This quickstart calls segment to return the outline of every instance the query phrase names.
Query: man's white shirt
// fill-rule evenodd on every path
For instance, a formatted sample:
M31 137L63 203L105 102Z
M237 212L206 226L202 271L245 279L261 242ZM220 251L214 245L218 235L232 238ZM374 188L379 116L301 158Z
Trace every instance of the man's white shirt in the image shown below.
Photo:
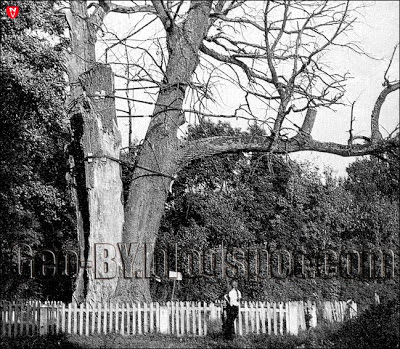
M238 290L232 289L229 293L229 302L231 306L238 306L239 308L239 301L241 298L241 292Z

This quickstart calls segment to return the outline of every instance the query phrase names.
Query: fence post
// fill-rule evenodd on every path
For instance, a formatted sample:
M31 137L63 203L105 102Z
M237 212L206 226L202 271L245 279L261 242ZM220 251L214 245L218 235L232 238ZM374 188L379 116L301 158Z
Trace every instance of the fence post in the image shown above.
M12 303L10 302L8 302L8 314L7 318L8 322L8 337L11 337L12 325L13 321L12 323Z
M152 333L154 332L154 304L152 301L150 304L150 319L149 317L150 327L149 329L151 334Z
M276 336L278 334L278 330L277 309L277 304L275 301L273 304L273 332Z
M289 333L289 303L288 300L285 304L285 315L284 320L285 318L285 323L286 333Z
M73 304L73 315L74 319L73 324L73 334L77 335L78 323L77 321L78 317L78 305L75 301Z
M310 305L310 311L309 309L311 316L310 323L310 327L316 327L317 325L317 307L315 302L312 302Z
M147 334L148 332L148 309L147 304L148 303L144 302L143 307L143 334Z
M65 325L65 303L62 303L62 307L60 315L61 317L61 331L62 333L66 332Z
M190 315L189 311L190 313L189 303L187 300L185 303L186 322L186 330L185 334L188 335L190 331Z
M250 310L248 306L248 302L246 300L244 303L244 316L245 320L244 323L245 333L248 334L249 332L249 310ZM235 329L236 331L236 328Z
M40 335L44 335L48 333L48 316L47 305L43 304L40 301L39 306L39 333Z
M139 302L137 302L137 306L138 322L138 334L141 335L142 333L142 318L141 314L142 316L141 309L141 303Z
M184 314L185 309L184 307L184 303L180 301L179 303L180 305L180 335L184 335L184 323L185 325Z
M91 322L91 334L94 334L95 332L95 323L96 317L98 313L98 310L96 313L96 307L98 307L98 303L92 303L91 308L90 310L92 315ZM88 320L89 322L89 317Z
M83 334L83 327L84 309L85 303L81 303L79 306L79 335L82 336Z
M159 307L159 326L158 330L159 332L164 334L168 334L169 320L168 307L164 305L160 306Z
M110 301L109 308L109 316L110 314L109 321L109 326L108 333L112 333L113 331L113 311L114 305L112 301Z
M272 331L271 320L271 306L270 302L267 302L266 305L267 311L266 309L267 323L268 331L268 335L271 335Z
M10 307L11 318L11 322L13 327L13 337L16 337L17 326L16 319L16 310L15 301L12 302L12 307Z
M137 334L137 317L138 319L137 310L137 304L135 302L131 302L132 312L132 334Z
M156 327L155 331L158 332L160 332L160 305L157 301L155 304L156 304L156 309L155 313L156 321Z
M292 302L291 300L288 305L288 313L287 330L289 334L297 335L298 333L298 326L299 328L298 319L298 306L297 302Z
M302 330L306 330L305 313L305 311L304 302L298 302L298 319L299 325Z
M203 327L204 335L207 335L208 330L207 321L208 305L206 301L203 301L203 308L204 310L203 317L204 315L203 319L204 329Z
M31 310L30 304L29 301L26 305L26 317L25 330L25 334L28 335L29 335L29 330L31 319L31 314L30 316Z
M279 331L280 335L283 335L283 328L284 318L283 314L284 316L283 303L281 302L279 302Z
M266 332L266 314L265 303L263 302L261 302L260 312L261 328L261 333L265 334Z
M131 318L130 320L131 314L131 305L128 301L126 304L127 314L127 330L126 334L129 335L131 334Z
M216 320L218 318L217 315L217 310L215 305L212 301L210 304L210 320Z
M103 334L107 334L108 332L107 328L108 329L107 325L108 321L108 307L106 302L104 305L103 303L103 314L104 318L103 319Z
M120 333L121 335L125 335L125 313L126 303L121 303L121 316L120 329Z
M191 307L192 321L192 332L193 330L192 334L195 335L196 335L197 331L196 333L196 311L195 304L192 300L190 303Z

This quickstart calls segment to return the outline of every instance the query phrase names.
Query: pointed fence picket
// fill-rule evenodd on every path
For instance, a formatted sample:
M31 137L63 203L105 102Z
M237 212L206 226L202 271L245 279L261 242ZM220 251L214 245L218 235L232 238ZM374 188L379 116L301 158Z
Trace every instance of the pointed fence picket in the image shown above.
M158 332L167 334L201 336L206 335L209 329L214 331L218 323L220 324L223 313L222 303L190 302L142 303L100 303L94 304L84 303L80 304L72 303L31 301L23 302L12 302L0 301L1 336L11 337L52 333L64 333L85 336L100 334L117 333L124 335L137 335ZM235 324L236 334L245 335L252 333L259 333L282 335L287 333L298 334L299 329L305 329L309 326L314 328L317 323L317 306L323 318L329 321L343 321L357 315L357 304L351 301L347 302L321 302L317 305L309 302L242 302ZM310 320L306 321L306 314L310 315Z

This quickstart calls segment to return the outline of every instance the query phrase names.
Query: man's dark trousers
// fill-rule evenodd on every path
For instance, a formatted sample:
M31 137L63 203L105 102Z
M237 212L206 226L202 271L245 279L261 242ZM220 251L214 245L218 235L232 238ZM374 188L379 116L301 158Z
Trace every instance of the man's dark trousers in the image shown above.
M234 336L235 331L234 328L234 323L236 318L237 318L239 311L239 307L237 306L229 306L228 304L227 309L227 317L225 327L225 339L232 340Z

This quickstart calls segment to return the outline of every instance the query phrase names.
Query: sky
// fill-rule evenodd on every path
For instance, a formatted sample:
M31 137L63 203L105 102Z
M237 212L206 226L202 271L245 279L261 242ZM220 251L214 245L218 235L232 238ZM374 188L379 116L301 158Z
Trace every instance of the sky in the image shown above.
M352 78L347 82L345 100L349 103L356 102L354 112L355 120L353 126L355 135L370 136L370 117L375 101L382 89L383 77L394 48L399 41L399 1L378 1L374 2L363 2L366 6L360 10L359 19L354 28L354 32L349 34L352 40L357 40L367 53L375 59L341 50L333 51L329 55L332 68L350 72ZM335 142L346 144L349 136L350 114L350 106L345 107L337 107L335 112L319 108L312 135L315 140ZM322 170L325 166L329 166L337 176L346 176L345 168L357 158L345 158L334 155L311 152L302 152L300 153L290 154L290 158L302 161L306 160ZM399 95L398 91L389 95L382 109L380 121L382 134L385 138L395 127L399 121ZM106 19L106 28L115 30L119 35L121 31L128 31L132 25L132 17L118 14L111 14ZM133 137L139 140L144 138L150 118L133 118ZM123 146L128 146L128 118L119 118L119 127L122 134ZM399 51L397 51L388 75L392 80L399 79ZM149 105L135 105L136 114L150 115L153 107ZM235 99L235 91L225 91L227 98ZM246 126L239 122L232 122L233 126Z
M361 23L356 28L361 43L366 52L381 60L373 60L363 56L347 55L336 55L337 65L347 67L354 77L347 85L346 97L351 102L356 101L354 113L356 119L354 123L355 135L370 135L370 116L375 102L382 89L383 76L393 51L394 46L399 42L399 1L376 1L362 11L365 17L359 19L365 23ZM318 114L312 135L316 139L323 141L330 141L340 142L345 144L348 138L350 108L340 108L337 112L326 117ZM310 152L304 152L291 155L292 159L307 159L320 166L328 165L340 176L346 176L345 167L357 158L345 158L335 155ZM393 130L399 122L399 95L398 91L389 95L382 109L380 121L382 136L387 136L389 132ZM388 76L394 79L399 79L399 51L397 51Z

